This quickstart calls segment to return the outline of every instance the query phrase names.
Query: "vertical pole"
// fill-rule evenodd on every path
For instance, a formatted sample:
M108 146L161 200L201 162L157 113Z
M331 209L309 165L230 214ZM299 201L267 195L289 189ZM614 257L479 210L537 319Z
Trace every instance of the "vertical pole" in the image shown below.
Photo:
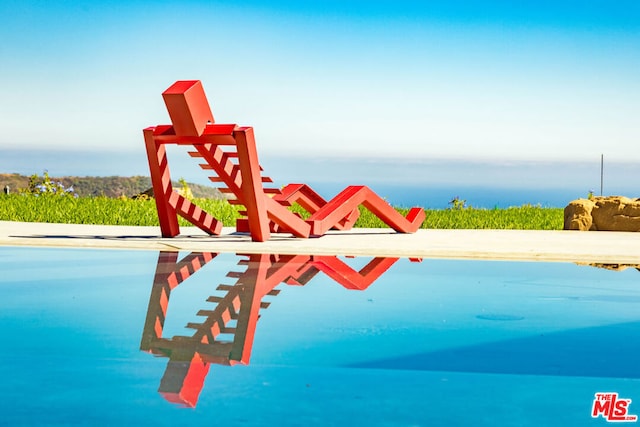
M600 196L603 196L603 167L604 163L603 158L603 154L601 154L601 164L600 189Z

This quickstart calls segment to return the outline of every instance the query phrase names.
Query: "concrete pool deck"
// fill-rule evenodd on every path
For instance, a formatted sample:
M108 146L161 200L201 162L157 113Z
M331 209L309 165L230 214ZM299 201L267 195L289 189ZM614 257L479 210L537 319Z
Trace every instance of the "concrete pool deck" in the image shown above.
M332 232L322 237L307 239L298 239L285 234L275 234L269 242L252 242L248 235L236 233L234 228L225 228L220 236L209 236L195 227L181 227L182 234L175 238L161 238L159 227L107 226L12 222L0 221L0 246L146 250L195 251L237 253L260 253L408 257L573 262L619 264L640 264L640 233L618 232L538 231L512 230L420 230L414 234L398 234L389 229L356 229L346 232Z

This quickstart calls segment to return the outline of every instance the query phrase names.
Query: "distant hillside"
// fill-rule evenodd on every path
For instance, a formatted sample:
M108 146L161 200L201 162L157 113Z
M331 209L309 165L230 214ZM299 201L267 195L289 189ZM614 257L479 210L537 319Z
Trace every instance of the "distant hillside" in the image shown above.
M65 176L63 177L51 177L52 182L61 182L65 188L73 187L75 192L80 196L98 196L103 195L107 197L118 197L123 195L129 197L139 194L151 188L151 182L149 177L141 176L123 177L119 176L103 177L81 177ZM17 192L19 189L28 187L30 177L18 174L0 174L0 190L8 185L12 193ZM195 198L224 199L224 195L216 188L191 183L187 183ZM179 189L183 186L177 182L173 182L174 188Z

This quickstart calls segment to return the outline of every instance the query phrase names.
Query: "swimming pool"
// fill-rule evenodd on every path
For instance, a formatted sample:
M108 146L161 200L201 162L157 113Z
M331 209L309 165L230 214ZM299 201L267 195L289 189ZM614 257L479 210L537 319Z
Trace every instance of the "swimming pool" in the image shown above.
M592 417L596 393L617 393L618 399L630 399L626 416L640 413L640 370L635 363L639 352L640 312L640 273L632 268L621 271L562 263L390 259L103 250L19 248L2 247L0 251L1 280L0 325L3 348L0 358L0 424L13 425L211 424L246 425L606 425L606 403L597 404L597 418Z

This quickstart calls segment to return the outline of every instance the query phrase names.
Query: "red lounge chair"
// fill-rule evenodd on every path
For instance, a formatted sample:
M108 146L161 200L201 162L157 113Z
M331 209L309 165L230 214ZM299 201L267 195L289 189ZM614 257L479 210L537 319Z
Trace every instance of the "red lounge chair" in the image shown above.
M405 218L385 201L366 186L349 186L328 202L305 184L290 184L282 189L266 188L262 184L273 182L269 177L262 176L252 127L241 127L234 124L216 124L200 81L177 81L162 94L173 125L161 125L144 129L144 136L159 219L163 237L176 237L179 233L177 214L213 236L221 233L222 223L172 189L165 144L185 145L195 149L188 154L203 160L199 167L214 173L209 179L214 182L222 182L226 187L220 190L235 196L231 203L243 205L246 210L240 211L245 217L237 221L237 230L250 233L253 241L267 241L271 232L287 232L299 237L321 236L331 229L350 229L358 218L360 204L368 209L394 230L404 233L415 232L426 218L423 208L412 208ZM310 213L310 217L306 221L286 208L296 202Z

